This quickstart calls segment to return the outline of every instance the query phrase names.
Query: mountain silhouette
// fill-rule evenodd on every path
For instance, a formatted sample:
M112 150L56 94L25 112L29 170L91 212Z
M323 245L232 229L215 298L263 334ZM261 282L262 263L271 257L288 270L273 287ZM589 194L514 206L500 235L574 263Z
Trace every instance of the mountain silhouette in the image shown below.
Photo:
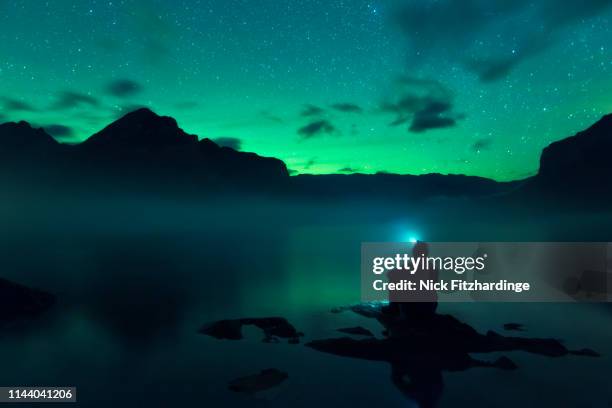
M0 157L6 160L16 156L27 155L50 155L58 152L60 148L60 144L52 137L45 132L42 128L38 129L33 128L29 123L22 121L17 123L11 122L0 124Z
M568 138L552 143L543 150L538 174L528 179L514 182L500 182L476 176L429 174L417 176L380 173L370 175L364 174L300 175L290 178L284 161L219 146L208 138L201 139L182 130L174 118L158 115L145 107L129 113L110 124L81 143L73 145L59 143L42 129L36 129L26 122L0 124L0 168L4 170L4 178L19 183L18 177L24 174L35 175L27 180L55 181L55 185L72 186L76 183L88 187L115 188L180 189L193 192L219 189L236 191L279 192L310 198L368 198L416 200L438 196L457 197L463 196L472 197L508 196L522 202L527 198L538 200L542 198L590 199L612 194L612 161L607 157L612 148L612 115L607 115L588 129Z
M1 163L0 167L9 169L12 175L35 174L39 177L48 177L65 186L86 183L88 187L142 188L159 190L166 188L195 191L221 188L227 190L235 188L267 191L283 185L288 176L287 168L281 160L238 151L219 146L209 139L198 140L197 136L188 134L181 129L173 118L158 115L148 109L138 109L118 119L80 144L72 145L58 143L42 129L36 129L26 122L0 124L0 157L11 157L13 161Z
M81 149L96 150L119 151L129 149L163 149L176 147L195 146L198 141L197 136L185 133L173 118L158 115L146 108L141 108L126 115L109 125L80 144Z
M36 129L23 120L17 123L12 122L0 124L0 182L4 186L23 190L34 183L38 188L40 178L57 178L56 170L62 166L62 158L63 146L41 128Z
M289 175L284 163L279 159L262 157L252 153L239 152L230 148L221 147L208 139L198 140L197 136L188 134L181 129L173 118L158 115L148 109L144 108L127 114L75 147L75 159L80 162L79 167L88 167L102 179L114 174L124 178L128 175L140 181L148 180L154 184L165 184L172 186L183 184L191 185L232 187L232 185L253 186L266 190L278 186Z
M604 117L587 129L567 138L552 143L543 150L540 160L540 166L538 174L527 182L524 189L526 193L556 200L560 198L574 202L594 201L603 198L609 198L612 194L612 161L609 156L612 149L612 113Z
M612 181L612 160L610 160L610 152L612 152L612 114L605 116L591 127L568 138L552 143L544 149L540 158L540 168L536 180L541 188L556 190L593 192L598 191L609 193L610 182Z
M384 173L368 174L358 174L304 175L299 175L292 178L295 191L302 195L335 198L350 198L367 197L371 199L382 199L395 201L399 199L415 201L438 196L453 197L469 197L490 196L504 193L516 188L519 182L499 182L489 179L475 176L431 174L418 175L404 175Z

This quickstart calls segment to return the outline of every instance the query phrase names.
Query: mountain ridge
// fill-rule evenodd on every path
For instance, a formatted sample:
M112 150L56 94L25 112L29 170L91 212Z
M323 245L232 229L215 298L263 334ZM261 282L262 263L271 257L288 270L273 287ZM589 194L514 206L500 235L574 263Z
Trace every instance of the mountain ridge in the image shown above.
M155 189L180 187L193 189L200 185L217 188L234 188L239 187L249 189L260 186L263 190L276 189L288 175L288 170L281 160L219 146L209 139L198 140L197 136L184 132L173 118L158 115L148 109L139 109L123 116L78 144L62 144L57 142L41 128L35 128L26 122L0 124L0 157L12 157L11 163L6 162L0 163L0 168L5 165L13 166L5 173L13 175L25 174L34 177L54 177L56 184L67 184L86 181L100 187L112 182L125 187ZM37 165L31 164L35 156ZM19 144L15 140L26 141Z
M603 188L606 196L611 195L612 163L607 158L607 154L612 148L612 114L606 115L588 128L569 137L552 143L543 149L537 175L525 179L509 182L499 182L485 177L450 174L403 175L390 173L360 174L297 175L291 178L284 162L280 159L260 156L255 153L240 152L228 147L221 147L208 138L200 138L181 129L174 118L158 115L145 107L126 114L77 145L60 144L41 128L35 128L25 121L0 124L0 156L14 158L13 162L28 162L24 157L31 155L43 163L48 159L51 167L68 169L65 173L80 172L101 182L113 175L126 179L149 180L152 185L161 180L169 185L192 181L197 185L247 186L252 190L284 189L295 193L324 197L378 194L391 197L395 191L410 192L409 197L439 195L462 196L487 196L507 193L561 195L593 194Z
M566 138L553 142L543 149L540 159L540 166L538 172L525 187L526 194L539 194L550 198L565 197L573 201L580 201L597 198L612 198L612 161L609 157L612 150L612 114L607 114L586 129Z

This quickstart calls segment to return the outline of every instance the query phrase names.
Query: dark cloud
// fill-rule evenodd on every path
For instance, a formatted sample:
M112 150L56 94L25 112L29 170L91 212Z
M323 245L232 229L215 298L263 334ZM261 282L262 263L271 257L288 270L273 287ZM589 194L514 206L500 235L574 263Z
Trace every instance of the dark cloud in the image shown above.
M316 158L311 158L304 164L303 169L307 170L308 169L314 165L316 164Z
M333 108L339 111L349 113L362 113L363 111L361 107L355 104L351 103L336 103L338 104L333 104L332 107Z
M260 115L267 120L277 123L284 123L284 120L280 117L268 111L264 111L266 110L260 112Z
M588 19L601 13L612 5L611 0L566 0L561 3L557 0L543 0L536 2L529 0L442 0L433 2L406 2L395 10L394 18L407 36L418 60L423 60L436 52L452 61L465 64L468 69L472 70L484 81L494 81L505 77L518 65L527 59L537 55L560 41L563 30L575 24L583 23Z
M53 125L49 125L43 126L43 128L46 132L52 136L60 138L67 138L73 136L73 129L67 126L55 124L51 124Z
M298 173L298 171L294 169L288 169L289 176L290 175L294 175Z
M119 79L110 82L107 86L106 89L108 93L114 96L123 98L124 97L128 97L136 94L142 91L143 88L141 84L129 79Z
M351 167L347 167L349 166L345 167L344 167L338 170L338 172L343 173L353 173L357 172L357 170Z
M396 84L395 95L381 105L381 111L395 114L396 118L389 125L396 126L407 124L410 131L416 133L424 132L428 130L455 126L458 120L464 116L454 112L452 92L435 80L406 77L401 77Z
M335 132L336 128L327 120L317 120L319 121L312 122L297 130L297 132L302 138L307 139L311 138L325 134L331 134Z
M306 105L300 114L300 115L304 117L309 117L322 115L325 111L324 109L314 105Z
M543 51L551 44L549 40L537 36L532 38L524 44L508 53L510 55L498 56L492 56L481 58L473 58L465 61L466 67L476 73L481 81L486 82L493 82L505 78L516 66L529 57L534 56Z
M415 116L409 128L410 132L419 133L424 132L428 130L434 129L445 128L455 126L456 120L452 118L436 116L426 116L428 115L423 116L419 114Z
M518 58L495 58L494 59L484 60L473 60L468 62L467 66L478 75L481 81L486 82L492 82L505 78L520 61Z
M479 139L474 142L471 147L473 151L475 151L488 150L490 147L492 143L492 139L486 138L484 139Z
M440 0L442 1L429 2L421 1L405 2L395 10L394 19L409 37L413 46L418 53L425 53L437 47L446 47L450 45L468 43L480 31L500 17L500 5L496 3L506 3L504 14L513 12L515 8L521 7L527 0L464 0L460 1L450 0Z
M548 0L542 2L540 15L543 20L545 25L551 28L557 28L593 17L603 12L612 5L611 0L564 0L561 7L559 2L555 0Z
M28 103L17 99L9 98L3 98L3 109L10 112L15 112L19 111L26 112L33 112L37 110L37 109Z
M228 147L238 151L239 150L241 149L242 142L240 139L232 137L221 137L213 139L212 139L214 142L220 146L224 147Z
M68 109L85 105L95 107L99 106L99 101L95 98L89 95L81 93L70 91L63 91L58 95L55 103L52 108L61 110L62 109Z

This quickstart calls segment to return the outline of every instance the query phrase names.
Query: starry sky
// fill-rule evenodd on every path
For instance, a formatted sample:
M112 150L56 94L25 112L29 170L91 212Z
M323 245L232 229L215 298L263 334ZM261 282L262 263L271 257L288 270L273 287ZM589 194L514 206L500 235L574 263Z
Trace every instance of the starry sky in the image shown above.
M174 117L185 131L217 140L221 144L283 159L294 173L385 172L417 174L434 172L479 175L503 181L522 178L536 173L541 150L546 144L577 132L612 110L612 0L403 0L186 0L40 1L0 0L0 121L25 120L42 127L59 140L75 144L129 111L145 105L160 114Z

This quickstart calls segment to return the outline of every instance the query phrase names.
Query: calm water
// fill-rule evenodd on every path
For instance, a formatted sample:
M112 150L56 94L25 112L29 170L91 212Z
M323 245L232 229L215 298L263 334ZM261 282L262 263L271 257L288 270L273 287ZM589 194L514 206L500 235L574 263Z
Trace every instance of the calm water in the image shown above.
M414 233L425 240L608 240L612 225L611 218L598 215L545 218L494 214L480 209L458 211L456 204L438 202L424 207L392 208L370 203L295 204L253 200L239 202L179 201L132 197L117 200L101 197L58 200L19 197L0 203L2 277L57 294L59 303L52 313L26 328L2 333L0 340L0 385L76 385L81 406L332 406L413 406L391 383L388 364L348 359L322 354L300 345L262 343L258 330L245 329L245 341L219 341L196 333L201 324L217 319L253 316L284 316L306 335L304 340L339 336L337 328L361 325L380 335L381 328L375 322L350 313L332 314L330 308L359 301L359 253L361 241L398 241ZM442 304L441 312L451 313L480 330L501 330L505 322L523 322L528 328L527 336L561 338L569 348L591 347L604 355L600 358L569 357L550 358L522 353L507 353L520 367L509 372L478 368L463 372L444 373L445 388L439 406L528 406L611 407L612 401L609 379L612 371L612 309L602 305L553 304ZM230 380L274 367L289 372L289 379L278 388L256 398L239 395L226 390ZM498 355L489 354L476 357L493 361Z

